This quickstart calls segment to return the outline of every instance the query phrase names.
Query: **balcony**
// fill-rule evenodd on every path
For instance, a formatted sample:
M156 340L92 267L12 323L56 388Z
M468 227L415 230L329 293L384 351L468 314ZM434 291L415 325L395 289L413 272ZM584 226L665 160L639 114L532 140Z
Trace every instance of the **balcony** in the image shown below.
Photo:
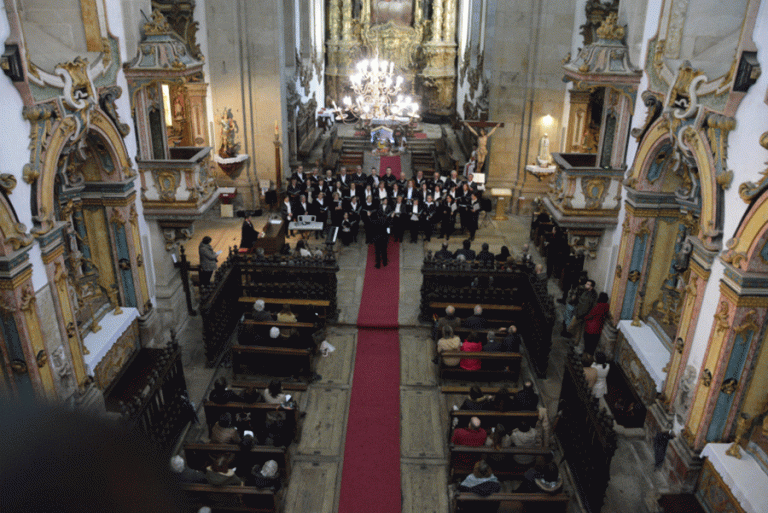
M210 161L211 147L173 147L169 149L169 159L161 160L136 160L141 175L142 199L145 218L161 220L169 219L193 221L201 216L215 201L217 188L211 172Z

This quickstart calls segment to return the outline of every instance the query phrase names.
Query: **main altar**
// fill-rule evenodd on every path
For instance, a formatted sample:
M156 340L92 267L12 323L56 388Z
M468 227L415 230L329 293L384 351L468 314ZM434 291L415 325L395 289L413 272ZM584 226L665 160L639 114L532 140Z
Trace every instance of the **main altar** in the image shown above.
M457 10L457 0L430 0L426 2L410 0L364 0L357 2L350 0L331 0L329 4L327 15L328 25L326 44L327 64L326 69L326 96L340 104L343 97L349 94L350 76L355 73L355 66L358 61L375 55L394 64L395 71L404 78L405 89L414 97L420 97L423 110L433 114L449 115L455 110L457 46L456 42Z

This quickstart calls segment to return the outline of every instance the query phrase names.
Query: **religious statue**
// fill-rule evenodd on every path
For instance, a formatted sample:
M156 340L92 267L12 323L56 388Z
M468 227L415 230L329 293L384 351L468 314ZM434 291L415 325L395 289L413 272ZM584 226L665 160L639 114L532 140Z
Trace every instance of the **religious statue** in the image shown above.
M225 108L220 119L221 133L221 145L218 153L221 158L232 158L237 156L239 149L239 144L235 143L235 135L240 130L233 116L231 109L227 109Z
M464 123L473 135L477 136L477 172L483 172L484 163L488 152L487 146L488 138L499 128L500 124L497 124L490 132L486 133L485 129L481 127L479 135L466 121Z
M546 134L545 132L539 142L538 151L537 162L538 166L543 168L548 167L551 162L551 157L549 149L550 143L547 132Z

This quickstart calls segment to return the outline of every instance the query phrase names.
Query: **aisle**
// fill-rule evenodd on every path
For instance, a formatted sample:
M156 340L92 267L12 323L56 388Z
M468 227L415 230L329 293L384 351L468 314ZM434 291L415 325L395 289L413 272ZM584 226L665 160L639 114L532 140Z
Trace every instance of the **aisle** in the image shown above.
M369 245L363 290L358 317L358 336L343 462L339 512L343 513L376 512L389 513L401 510L400 444L400 354L398 324L399 292L399 244L390 243L388 250L388 266L375 269L373 245Z

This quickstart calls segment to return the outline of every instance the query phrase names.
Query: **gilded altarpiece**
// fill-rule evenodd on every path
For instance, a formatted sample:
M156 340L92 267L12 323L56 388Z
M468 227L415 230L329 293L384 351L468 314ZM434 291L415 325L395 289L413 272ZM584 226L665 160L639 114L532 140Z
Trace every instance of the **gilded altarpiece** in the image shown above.
M422 110L448 116L455 111L456 81L456 32L458 0L430 0L431 19L425 18L420 1L408 0L383 1L377 0L362 0L359 13L355 17L352 0L330 0L327 5L326 62L326 96L340 104L342 98L350 93L349 78L355 71L355 65L361 59L375 55L394 63L396 73L402 75L411 94L421 98Z

